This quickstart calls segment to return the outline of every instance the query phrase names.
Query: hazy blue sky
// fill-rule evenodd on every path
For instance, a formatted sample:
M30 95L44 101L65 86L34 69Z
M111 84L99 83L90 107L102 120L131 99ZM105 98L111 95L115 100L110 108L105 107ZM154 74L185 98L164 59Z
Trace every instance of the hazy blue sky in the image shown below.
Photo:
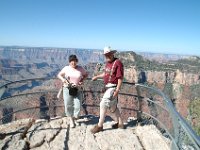
M123 50L131 50L170 53L195 54L200 55L200 0L0 0L0 45L13 45L36 46L70 47L79 48L95 48L100 49L107 45Z

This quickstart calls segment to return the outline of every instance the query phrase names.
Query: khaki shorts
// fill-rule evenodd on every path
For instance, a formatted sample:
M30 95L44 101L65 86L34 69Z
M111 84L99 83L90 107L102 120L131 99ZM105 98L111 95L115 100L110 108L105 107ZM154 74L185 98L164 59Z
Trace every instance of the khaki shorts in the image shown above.
M107 87L107 88L100 103L100 108L109 108L109 109L117 105L118 101L118 98L117 97L113 98L114 90L115 92L116 87L110 86L112 87Z

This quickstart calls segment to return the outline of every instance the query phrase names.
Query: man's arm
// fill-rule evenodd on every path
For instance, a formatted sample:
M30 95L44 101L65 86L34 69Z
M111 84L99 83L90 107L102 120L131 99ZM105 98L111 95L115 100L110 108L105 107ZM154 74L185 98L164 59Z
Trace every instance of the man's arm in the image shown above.
M115 98L119 93L120 89L123 82L124 72L123 63L122 65L121 61L118 61L118 65L117 69L116 76L118 79L117 86L115 91L113 95Z
M119 93L123 80L122 79L118 79L118 83L115 91L113 95L113 97L116 97Z
M103 78L105 75L105 73L101 73L103 74L100 74L96 76L95 76L91 79L94 81L100 78Z

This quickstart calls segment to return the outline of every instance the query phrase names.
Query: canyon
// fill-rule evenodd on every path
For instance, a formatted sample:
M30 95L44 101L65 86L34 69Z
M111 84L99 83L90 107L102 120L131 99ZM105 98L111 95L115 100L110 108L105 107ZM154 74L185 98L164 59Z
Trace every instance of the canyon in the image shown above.
M181 115L194 125L196 122L200 122L200 117L193 117L193 113L190 108L191 103L195 100L200 99L200 58L196 56L174 56L176 55L168 56L170 55L160 57L157 55L154 59L150 59L151 54L144 54L140 55L132 51L128 51L124 52L119 51L116 55L124 64L125 74L124 80L133 83L138 83L153 86L158 88L162 90L173 102L176 108ZM0 85L2 85L13 81L32 78L37 78L41 77L48 78L55 77L59 71L68 63L67 59L70 54L75 54L79 57L79 62L89 73L89 77L90 77L103 71L104 65L104 60L102 50L81 49L67 48L51 48L29 47L0 47ZM122 105L125 105L125 96L119 101L122 101ZM94 102L88 100L88 103L94 105ZM128 92L128 88L125 87L124 90ZM93 97L89 95L91 100Z

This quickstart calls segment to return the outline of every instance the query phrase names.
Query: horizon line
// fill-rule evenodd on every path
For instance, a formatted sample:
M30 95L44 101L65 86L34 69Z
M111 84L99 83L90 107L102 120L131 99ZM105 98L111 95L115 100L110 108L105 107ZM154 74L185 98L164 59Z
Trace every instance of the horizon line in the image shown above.
M103 51L103 47L102 49L96 48L86 48L70 47L63 47L47 46L28 46L22 45L24 46L20 45L0 45L0 47L14 47L29 48L50 48L65 49L75 49L90 50L96 50ZM187 56L200 56L200 54L198 55L199 54L194 55L196 54L184 54L176 53L172 53L168 52L170 53L165 52L161 53L163 52L144 51L146 50L124 50L116 49L120 52L131 52L129 51L134 52L139 54L144 53L156 54L167 55L172 55Z

